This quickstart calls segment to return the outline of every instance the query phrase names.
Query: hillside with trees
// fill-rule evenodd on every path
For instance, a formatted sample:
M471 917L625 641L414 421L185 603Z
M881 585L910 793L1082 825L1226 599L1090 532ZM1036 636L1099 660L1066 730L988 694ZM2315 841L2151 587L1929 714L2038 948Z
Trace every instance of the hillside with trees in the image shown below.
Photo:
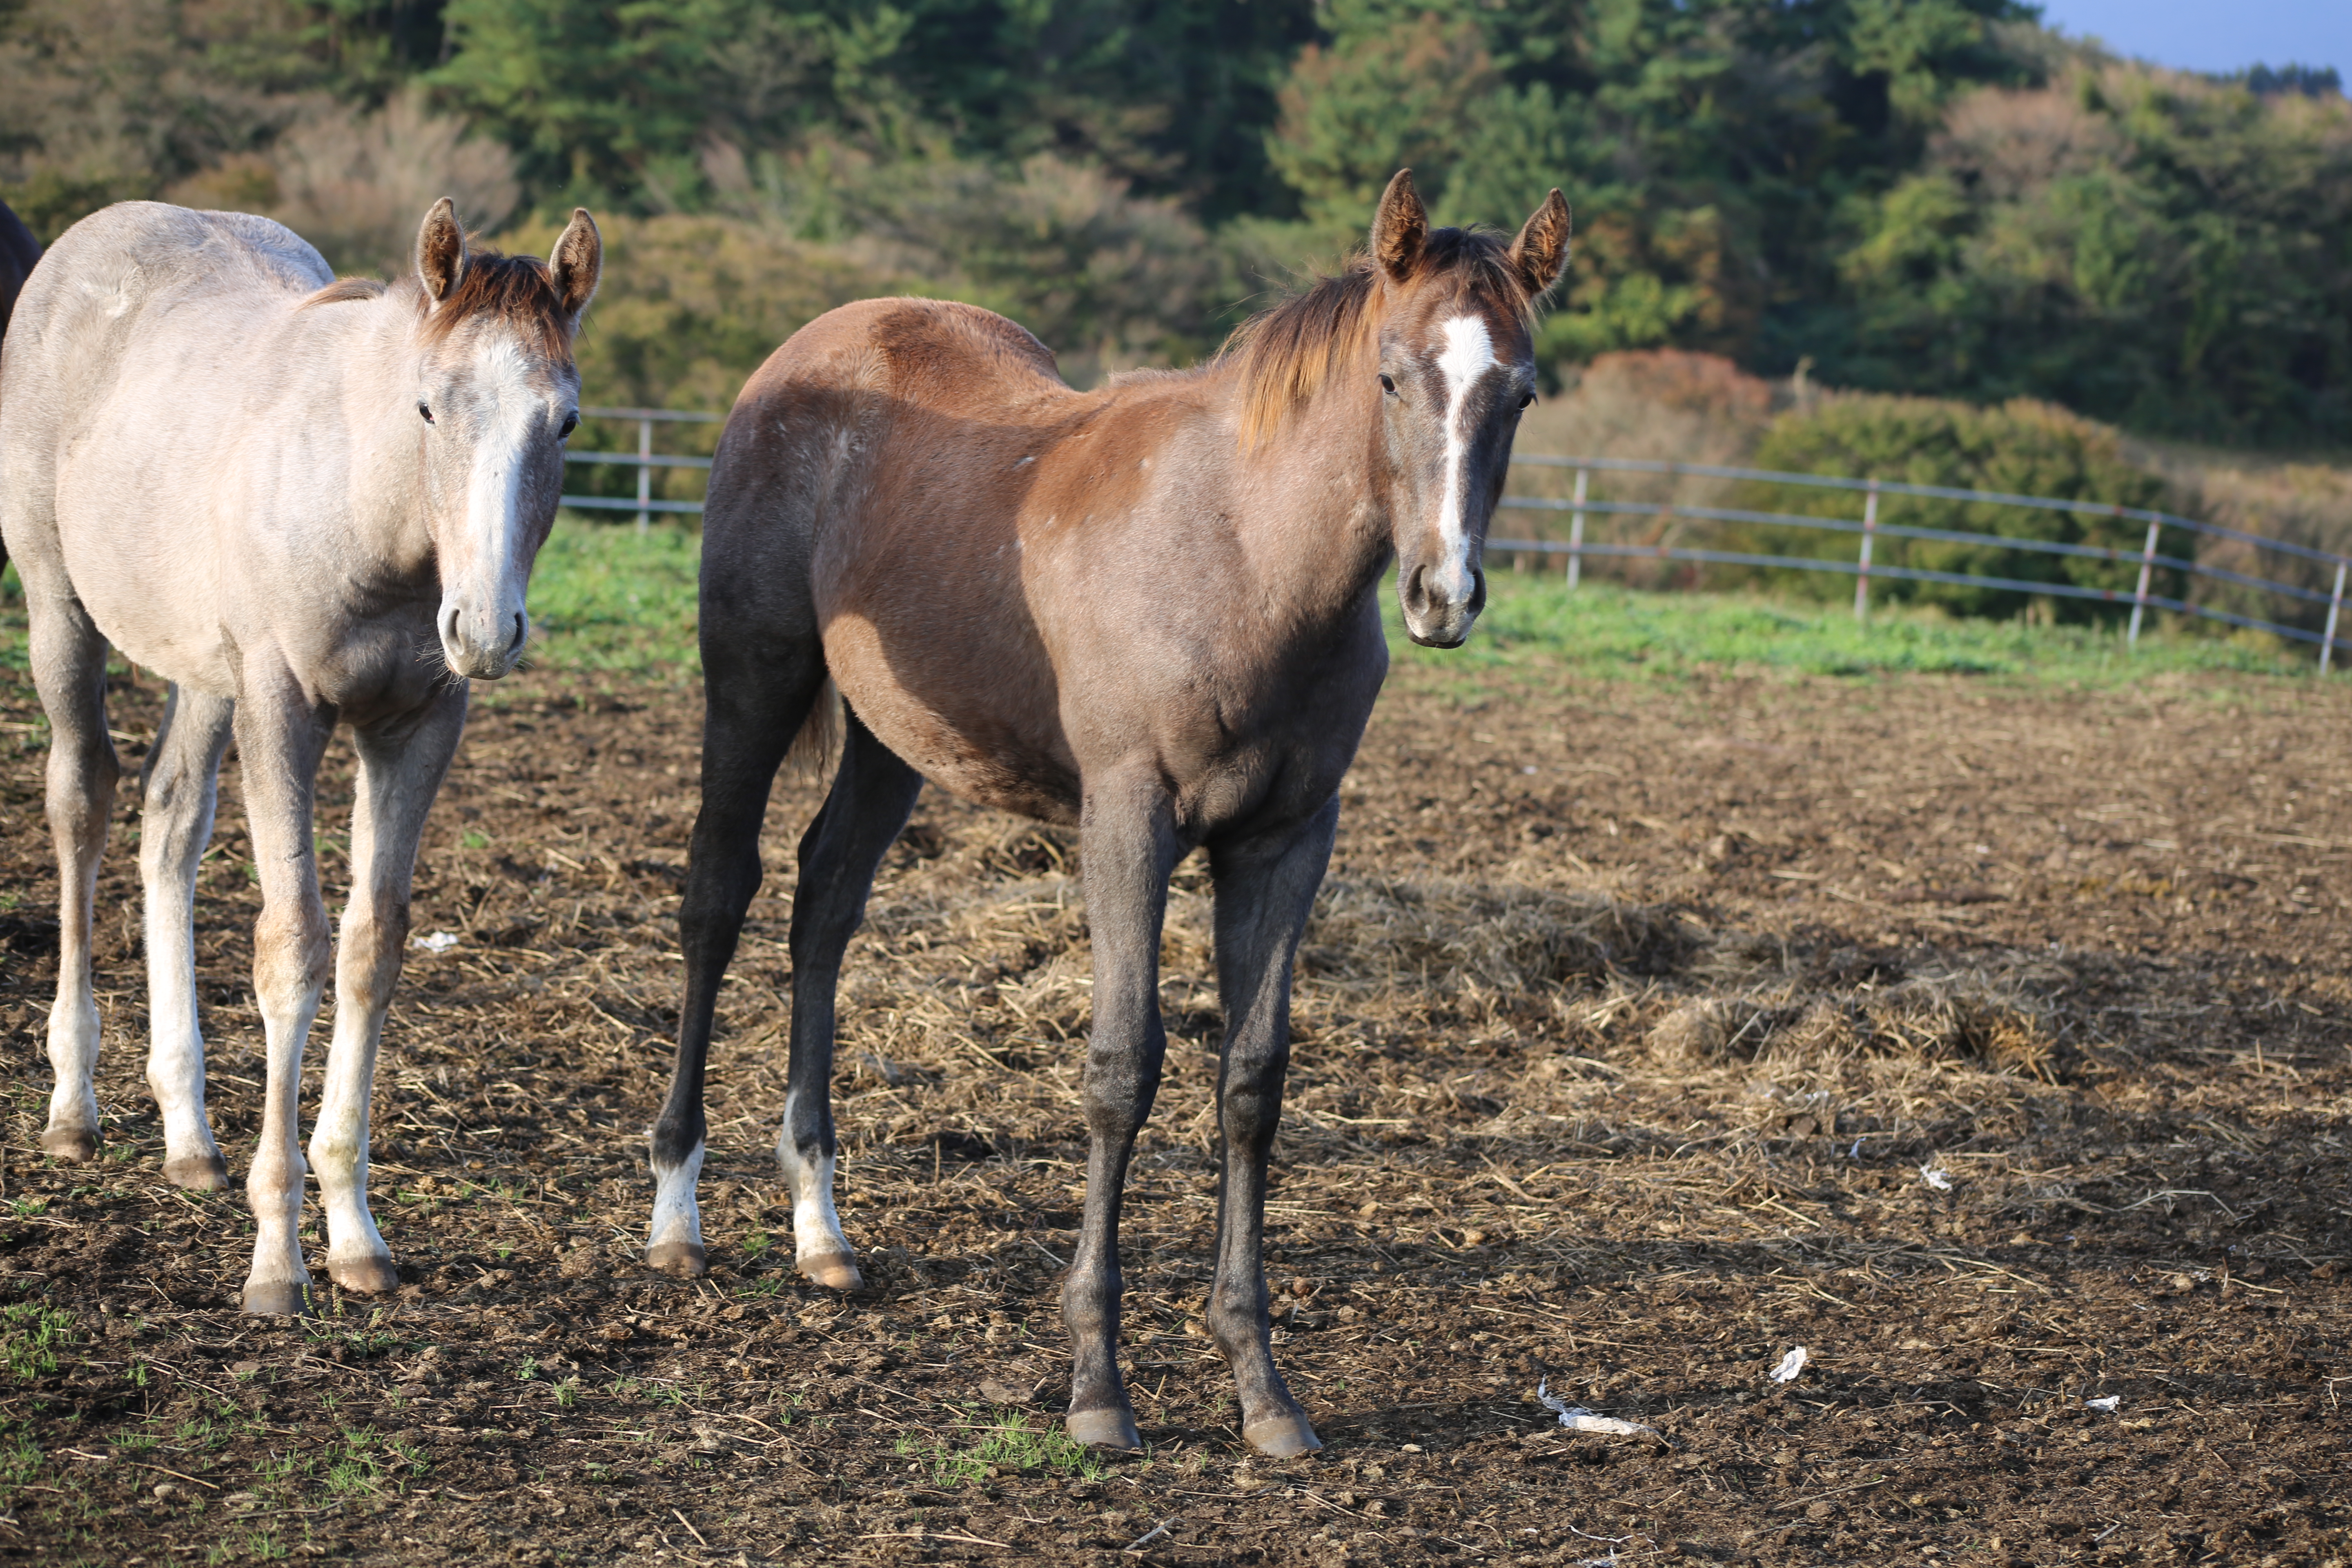
M1198 356L1264 293L1349 243L1388 172L1410 163L1443 221L1514 224L1556 183L1577 210L1578 256L1542 344L1555 377L1604 352L1671 348L1719 353L1753 373L1893 394L2050 401L2145 436L2312 448L2352 439L2352 112L2331 73L2271 69L2224 81L2126 63L2052 34L2013 0L0 0L0 194L47 237L106 201L149 196L272 213L353 271L396 268L425 202L448 191L478 229L528 237L576 201L595 208L620 254L589 354L602 396L715 405L780 336L833 301L886 289L952 294L1007 310L1055 346L1074 375Z

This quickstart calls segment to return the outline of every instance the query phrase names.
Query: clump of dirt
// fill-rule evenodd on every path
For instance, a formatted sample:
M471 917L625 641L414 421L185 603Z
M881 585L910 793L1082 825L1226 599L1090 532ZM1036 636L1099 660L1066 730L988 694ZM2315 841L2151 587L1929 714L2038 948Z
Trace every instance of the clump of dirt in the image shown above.
M1732 994L1702 994L1681 1001L1649 1028L1644 1042L1663 1062L1697 1063L1729 1056L1748 1060L1774 1056L1825 1059L1852 1055L1979 1061L1999 1070L2049 1079L2054 1072L2058 1045L2053 1005L2014 973L1976 967L1906 977L1893 982L1825 994L1791 982Z
M1304 981L1351 1000L1384 998L1412 991L1448 993L1481 986L1498 992L1541 993L1566 984L1596 982L1613 973L1644 975L1668 972L1687 957L1696 943L1697 928L1671 909L1642 905L1585 891L1451 879L1339 879L1326 882L1300 950Z

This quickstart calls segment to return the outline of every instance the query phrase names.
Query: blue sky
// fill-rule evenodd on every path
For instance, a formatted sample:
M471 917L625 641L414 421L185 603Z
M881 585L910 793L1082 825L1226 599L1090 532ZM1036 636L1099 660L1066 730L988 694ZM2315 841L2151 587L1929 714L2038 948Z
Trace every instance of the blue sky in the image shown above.
M2097 37L2116 53L2179 68L2224 73L2255 64L2334 66L2352 82L2352 0L2043 0L2043 21L2074 37Z

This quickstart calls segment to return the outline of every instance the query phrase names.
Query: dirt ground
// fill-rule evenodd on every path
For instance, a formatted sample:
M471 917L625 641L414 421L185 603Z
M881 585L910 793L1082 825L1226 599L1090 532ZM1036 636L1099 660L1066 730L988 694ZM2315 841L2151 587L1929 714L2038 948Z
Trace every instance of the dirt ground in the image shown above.
M1394 679L1348 789L1339 850L1303 958L1293 1079L1269 1224L1282 1360L1328 1445L1296 1462L1252 1460L1200 1320L1214 1194L1207 1085L1217 1027L1198 864L1179 873L1163 995L1176 1039L1128 1210L1128 1357L1148 1455L1104 1459L1057 1440L1066 1342L1053 1304L1080 1200L1076 1076L1087 996L1071 839L929 795L885 871L844 988L842 1212L871 1284L843 1300L798 1280L771 1143L781 1108L790 847L816 796L794 784L772 816L771 873L726 998L703 1193L714 1274L697 1285L648 1277L635 1262L650 1197L643 1139L665 1079L677 977L673 923L692 808L697 697L527 675L484 700L427 837L415 930L457 940L411 958L377 1084L374 1203L406 1282L391 1300L321 1296L303 1323L236 1315L252 1233L240 1192L201 1199L166 1187L143 1065L133 816L118 813L99 934L107 1146L98 1164L58 1168L37 1154L56 912L30 696L0 696L0 1022L9 1081L0 1244L0 1558L138 1565L310 1555L373 1563L2332 1563L2347 1552L2352 1065L2352 698L2300 681L2069 694L1948 679L1559 685L1528 672L1476 689L1420 665ZM233 769L199 918L215 1126L240 1171L261 1109L247 930L256 910ZM1657 1432L1656 1440L1564 1431L1538 1389ZM114 721L135 759L159 694L118 681ZM350 792L340 756L320 831L333 879Z

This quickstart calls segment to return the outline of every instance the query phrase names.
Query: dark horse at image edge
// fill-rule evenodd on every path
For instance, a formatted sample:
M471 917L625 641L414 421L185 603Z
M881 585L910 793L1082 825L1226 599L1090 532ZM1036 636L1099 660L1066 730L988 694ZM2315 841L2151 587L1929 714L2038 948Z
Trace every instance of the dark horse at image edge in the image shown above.
M698 814L681 916L686 979L676 1077L651 1140L656 1194L647 1261L681 1276L707 1268L693 1187L704 1158L703 1076L719 989L761 877L759 838L772 781L797 737L822 744L840 691L845 733L831 794L801 840L789 945L793 976L788 1092L777 1152L793 1192L797 1265L812 1280L845 1290L862 1282L833 1208L835 1141L829 1103L837 974L881 858L906 823L925 777L976 803L1077 827L1095 979L1081 1100L1091 1141L1081 1234L1061 1297L1075 1358L1067 1430L1080 1441L1131 1449L1140 1441L1117 1362L1121 1288L1117 1236L1126 1169L1163 1068L1157 966L1169 875L1196 847L1208 853L1224 1027L1216 1098L1223 1155L1208 1328L1235 1373L1246 1441L1273 1457L1320 1447L1272 1359L1262 1244L1268 1158L1285 1091L1292 959L1334 842L1339 790L1388 665L1377 595L1392 561L1406 630L1424 646L1460 646L1486 600L1480 556L1521 411L1534 395L1531 314L1566 265L1570 215L1555 190L1514 238L1430 226L1406 173L1382 196L1366 251L1340 273L1247 323L1218 358L1194 372L1128 374L1087 394L1067 388L1038 340L1001 316L951 301L877 299L834 310L793 336L746 384L719 440L705 513L700 637L708 701Z
M41 247L26 225L5 203L0 203L0 352L5 352L5 331L17 298L41 255ZM0 564L5 564L6 558L5 544L0 544Z

